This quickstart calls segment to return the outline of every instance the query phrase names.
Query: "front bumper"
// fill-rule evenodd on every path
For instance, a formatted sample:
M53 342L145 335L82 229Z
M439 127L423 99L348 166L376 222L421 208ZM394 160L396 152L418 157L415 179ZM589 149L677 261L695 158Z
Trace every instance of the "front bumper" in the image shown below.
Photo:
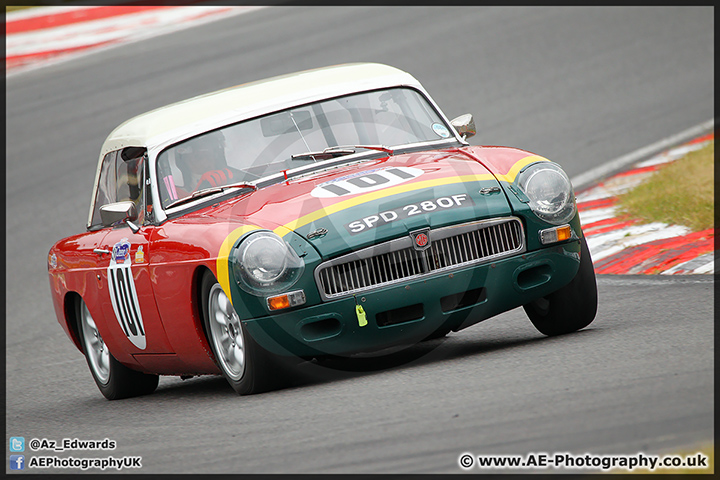
M249 332L261 347L277 355L303 357L307 358L326 355L346 355L371 352L399 345L414 345L442 327L457 331L498 314L525 304L553 292L566 285L576 275L580 261L580 240L574 240L495 261L362 293L357 295L283 313L244 321ZM367 324L361 327L356 311L359 304L366 314Z

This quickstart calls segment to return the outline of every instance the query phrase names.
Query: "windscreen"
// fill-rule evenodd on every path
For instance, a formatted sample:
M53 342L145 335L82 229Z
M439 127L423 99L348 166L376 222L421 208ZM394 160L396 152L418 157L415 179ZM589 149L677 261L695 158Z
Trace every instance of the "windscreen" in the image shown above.
M304 153L321 151L329 147L363 145L380 145L395 147L451 138L450 130L435 110L418 91L408 88L393 88L349 95L281 111L228 126L190 139L165 149L159 156L157 168L163 207L204 188L252 181L317 161L316 157L299 155Z

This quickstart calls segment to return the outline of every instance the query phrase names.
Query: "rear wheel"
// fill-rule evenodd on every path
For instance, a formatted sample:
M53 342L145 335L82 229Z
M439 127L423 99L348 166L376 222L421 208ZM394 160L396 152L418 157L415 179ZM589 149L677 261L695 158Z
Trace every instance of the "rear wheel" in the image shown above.
M246 327L237 314L229 299L215 278L209 272L202 280L202 312L207 336L218 366L226 379L238 394L243 395L258 393L278 387L276 374L280 373L273 369L276 363L272 355L261 348L247 331Z
M83 350L90 370L95 381L102 394L109 400L113 400L143 395L151 393L156 389L160 378L156 375L146 374L129 369L116 360L108 350L84 301L80 299L78 305L78 310Z
M581 258L579 270L571 282L564 287L523 307L526 313L537 330L546 335L553 336L574 332L587 326L594 320L596 314L598 301L596 279L591 257L585 238L581 242Z

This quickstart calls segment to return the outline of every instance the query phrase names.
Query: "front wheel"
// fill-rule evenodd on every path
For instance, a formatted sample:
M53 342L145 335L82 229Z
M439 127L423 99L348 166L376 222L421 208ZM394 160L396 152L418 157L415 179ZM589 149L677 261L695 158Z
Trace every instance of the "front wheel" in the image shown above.
M81 298L78 303L78 310L83 350L88 365L96 384L103 395L109 400L113 400L143 395L151 393L157 388L160 378L156 375L146 374L127 368L115 359L109 351L101 336L85 302Z
M591 257L585 238L582 237L580 265L577 273L568 285L548 295L523 306L526 313L537 330L545 335L552 336L574 332L587 326L593 321L596 315L598 298L595 274Z
M273 370L274 362L272 356L258 345L247 331L246 326L241 321L229 299L215 278L209 272L202 280L202 312L206 333L218 366L226 379L238 394L243 395L258 393L269 390L277 386L276 378L272 375L279 373Z

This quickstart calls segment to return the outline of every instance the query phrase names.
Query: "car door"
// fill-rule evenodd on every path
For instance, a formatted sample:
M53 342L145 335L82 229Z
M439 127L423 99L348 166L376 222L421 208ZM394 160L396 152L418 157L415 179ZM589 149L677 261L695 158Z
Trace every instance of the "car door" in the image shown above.
M107 159L111 166L103 169L101 175L115 175L115 181L105 183L114 184L114 194L110 195L114 203L131 201L137 204L138 218L121 222L108 229L95 251L100 255L98 276L101 288L105 292L101 297L101 308L113 341L106 340L114 356L156 353L173 353L167 338L159 314L154 295L149 264L152 253L151 238L156 228L145 217L144 183L146 164L143 150L126 148L116 154L114 159Z
M127 353L171 353L172 349L168 343L155 301L148 262L152 254L150 241L154 227L150 226L142 226L136 234L128 226L112 229L105 237L99 249L103 251L104 269L101 274L103 286L107 293L103 306L105 319L113 319L117 322L114 326L116 337L128 339L124 349Z

